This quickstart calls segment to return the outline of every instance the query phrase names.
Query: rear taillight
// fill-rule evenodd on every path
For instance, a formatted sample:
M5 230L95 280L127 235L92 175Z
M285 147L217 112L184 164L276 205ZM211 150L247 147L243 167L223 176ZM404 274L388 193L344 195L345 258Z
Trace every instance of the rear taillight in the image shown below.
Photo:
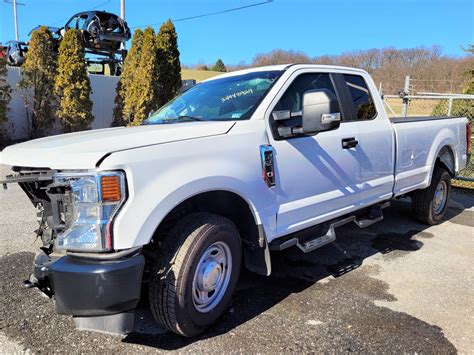
M470 154L471 144L471 133L472 135L471 128L469 121L466 125L466 154Z

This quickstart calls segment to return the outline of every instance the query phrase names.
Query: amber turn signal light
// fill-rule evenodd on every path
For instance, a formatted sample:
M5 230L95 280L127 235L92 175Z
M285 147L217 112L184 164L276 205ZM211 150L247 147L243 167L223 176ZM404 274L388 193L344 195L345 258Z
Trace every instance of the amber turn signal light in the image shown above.
M121 193L120 178L117 176L101 176L101 180L102 202L117 202L121 200Z

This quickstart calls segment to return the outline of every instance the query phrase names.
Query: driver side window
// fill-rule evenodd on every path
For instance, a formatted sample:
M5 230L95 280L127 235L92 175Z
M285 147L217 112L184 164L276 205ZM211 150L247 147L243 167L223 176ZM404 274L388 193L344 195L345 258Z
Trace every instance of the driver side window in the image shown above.
M302 99L305 92L310 90L323 89L327 89L336 96L336 93L329 74L325 73L306 73L308 74L303 74L297 77L289 87L279 101L274 110L282 111L287 110L294 112L302 111Z
M324 89L328 90L337 97L336 91L329 73L306 73L298 76L290 85L272 111L291 111L291 113L299 113L299 115L294 115L292 118L280 121L273 121L272 128L274 136L277 140L289 138L282 135L282 130L293 127L302 127L302 118L301 114L303 97L304 93L311 90L319 90ZM273 120L272 115L271 118Z

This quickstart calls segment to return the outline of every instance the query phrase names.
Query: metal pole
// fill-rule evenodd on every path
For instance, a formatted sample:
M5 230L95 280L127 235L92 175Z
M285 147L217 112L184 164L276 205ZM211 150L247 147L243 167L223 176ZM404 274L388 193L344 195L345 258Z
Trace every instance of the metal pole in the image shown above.
M120 16L123 21L125 21L125 0L120 0ZM120 48L123 50L125 50L125 44L123 41L120 45ZM123 54L122 56L122 62L124 59Z
M448 110L447 115L450 116L451 116L452 109L453 99L454 98L450 98L448 102Z
M18 21L17 14L17 4L16 0L13 0L14 18L15 31L15 35L16 41L19 41Z
M13 8L14 16L14 21L15 37L16 41L19 41L18 18L17 11L17 6L22 5L20 6L25 6L25 4L17 1L18 0L4 0L5 3L12 4Z
M406 97L409 95L410 83L410 76L406 76L405 81L403 92L402 101L403 101L401 115L402 117L406 117L408 112L408 107L409 99Z
M120 16L125 22L125 0L120 0Z

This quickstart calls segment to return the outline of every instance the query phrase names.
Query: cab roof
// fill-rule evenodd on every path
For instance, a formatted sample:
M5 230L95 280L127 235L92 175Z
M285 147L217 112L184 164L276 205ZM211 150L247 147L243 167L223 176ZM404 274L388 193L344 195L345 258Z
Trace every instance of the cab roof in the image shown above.
M337 66L331 65L309 64L294 64L290 63L288 64L274 65L257 67L240 70L226 73L204 80L205 81L209 81L222 78L262 71L284 71L290 68L296 67L297 69L302 68L310 68L324 70L330 69L331 70L338 70L345 71L349 70L361 73L366 73L364 70L356 68L351 67Z

